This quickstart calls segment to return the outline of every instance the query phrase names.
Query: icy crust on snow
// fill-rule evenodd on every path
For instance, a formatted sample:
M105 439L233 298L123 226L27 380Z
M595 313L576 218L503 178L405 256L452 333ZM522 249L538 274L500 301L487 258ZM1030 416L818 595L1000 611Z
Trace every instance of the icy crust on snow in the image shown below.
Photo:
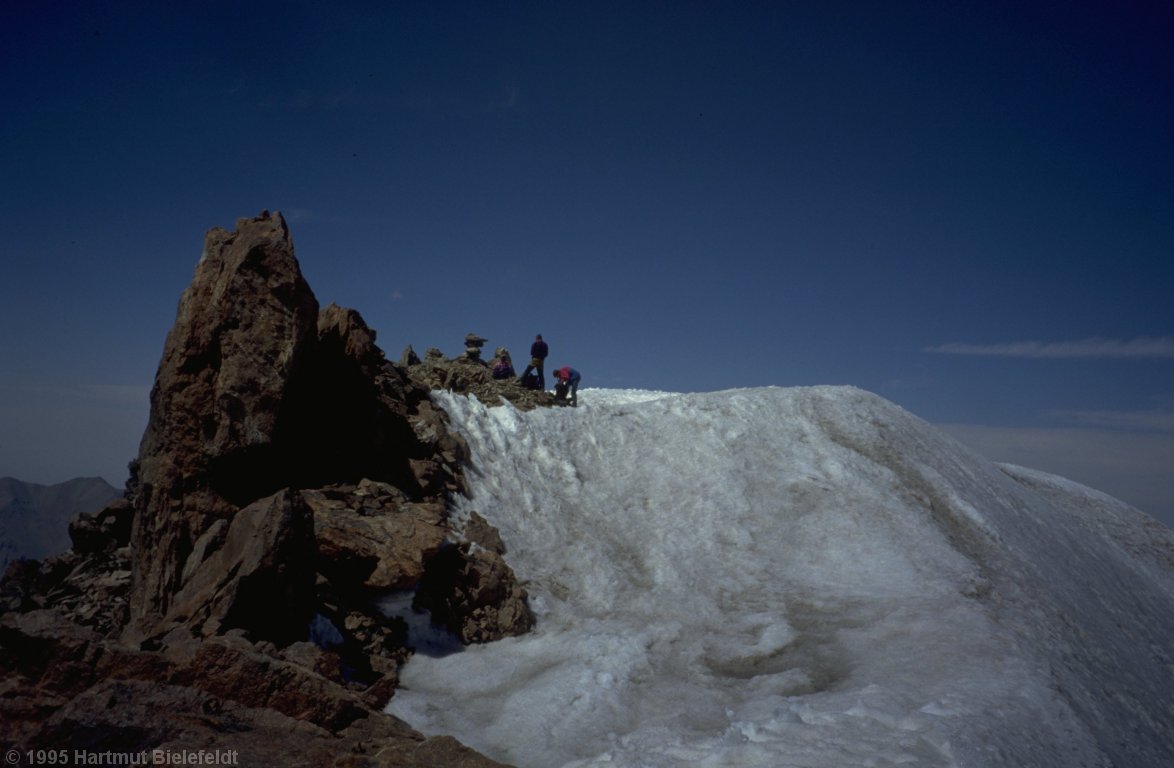
M1102 538L1120 550L1131 567L1151 569L1149 575L1155 583L1173 587L1167 577L1174 571L1174 532L1152 517L1104 493L1059 476L1009 464L1003 464L999 467L1013 479L1045 498L1058 510L1070 516L1072 524L1078 526L1095 538Z
M1174 687L1170 648L1174 611L1171 570L1152 557L1140 562L1117 535L1089 529L1099 516L1086 495L981 459L929 425L878 397L853 388L763 389L700 394L582 391L579 408L520 412L445 393L436 395L472 447L471 498L460 501L499 527L508 559L529 590L539 620L535 633L439 659L417 656L403 669L403 684L388 709L426 732L448 733L496 758L521 766L1058 766L1157 765L1174 758L1164 727L1174 719L1167 693Z

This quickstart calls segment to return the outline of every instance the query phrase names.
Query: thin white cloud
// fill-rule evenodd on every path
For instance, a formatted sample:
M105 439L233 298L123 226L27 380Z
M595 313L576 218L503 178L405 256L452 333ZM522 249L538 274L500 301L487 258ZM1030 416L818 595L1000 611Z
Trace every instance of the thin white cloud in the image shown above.
M1093 337L1087 339L1053 342L1027 341L982 345L952 342L925 348L927 352L942 354L1043 359L1174 359L1174 337L1144 337L1128 340Z
M1141 411L1083 410L1059 410L1048 412L1049 416L1075 425L1116 430L1131 430L1149 432L1174 432L1174 411L1154 409Z

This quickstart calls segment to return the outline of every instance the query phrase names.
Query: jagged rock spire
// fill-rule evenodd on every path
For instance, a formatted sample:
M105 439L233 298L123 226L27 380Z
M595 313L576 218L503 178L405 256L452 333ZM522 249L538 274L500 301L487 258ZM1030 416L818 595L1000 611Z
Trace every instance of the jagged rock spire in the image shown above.
M135 555L134 580L130 605L132 626L142 629L167 612L194 544L216 520L230 517L239 507L282 487L275 473L275 441L287 402L289 378L311 351L317 337L318 303L301 273L286 223L280 214L265 211L255 218L238 220L235 231L209 230L193 281L181 296L175 324L167 337L151 396L151 411L137 462L136 514L132 542Z

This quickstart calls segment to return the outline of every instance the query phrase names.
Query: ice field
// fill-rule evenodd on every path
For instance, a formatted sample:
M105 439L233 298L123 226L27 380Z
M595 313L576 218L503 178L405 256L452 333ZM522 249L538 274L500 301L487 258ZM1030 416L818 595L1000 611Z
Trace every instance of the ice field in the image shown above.
M877 396L849 387L753 389L697 394L583 390L579 409L541 409L526 413L446 393L436 394L472 448L471 497L460 501L461 511L476 510L501 530L509 561L528 589L539 622L533 634L442 656L417 654L388 710L428 733L448 733L496 759L526 768L561 766L1059 766L1174 765L1174 578L1174 540L1169 529L1110 497L1053 476L988 462L918 418Z

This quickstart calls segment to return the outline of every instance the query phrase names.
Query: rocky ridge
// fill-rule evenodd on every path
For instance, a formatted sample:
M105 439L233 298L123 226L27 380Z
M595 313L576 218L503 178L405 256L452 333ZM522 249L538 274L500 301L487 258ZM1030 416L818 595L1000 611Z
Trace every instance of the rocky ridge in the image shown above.
M533 622L526 595L506 562L499 536L481 519L460 527L448 515L448 496L463 491L467 450L428 395L438 386L531 408L551 396L492 379L487 363L468 353L451 361L430 350L424 361L388 362L358 312L333 305L321 308L301 273L281 214L263 214L238 221L235 231L210 230L192 283L182 296L151 394L151 412L125 498L70 523L71 551L44 561L14 563L0 588L0 739L16 748L136 752L147 749L234 749L241 765L484 766L497 764L447 738L426 738L380 710L396 687L398 666L412 653L404 620L382 615L375 602L388 594L414 594L414 605L467 644L528 632Z
M548 391L524 388L516 377L500 380L492 377L492 363L481 360L481 348L487 340L470 333L465 339L466 351L453 358L448 358L437 348L428 348L422 360L410 345L402 353L399 366L417 386L427 390L443 389L472 396L491 406L508 402L520 410L557 405L553 394ZM495 360L503 355L509 356L508 350L499 347L495 353Z

